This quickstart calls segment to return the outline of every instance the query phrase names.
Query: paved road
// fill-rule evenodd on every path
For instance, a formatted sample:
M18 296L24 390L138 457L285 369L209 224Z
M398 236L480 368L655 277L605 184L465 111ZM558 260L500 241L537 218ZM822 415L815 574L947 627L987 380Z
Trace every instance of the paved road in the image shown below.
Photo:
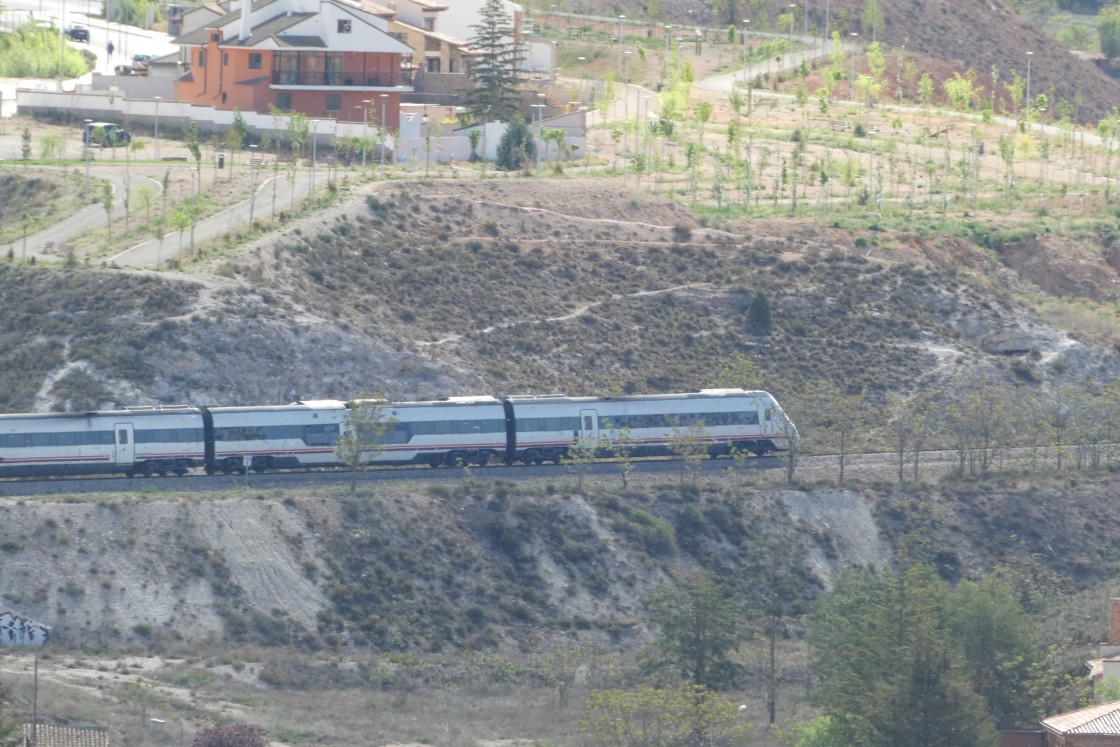
M193 238L196 243L210 240L250 223L250 214L254 220L272 216L273 210L282 211L291 205L293 188L297 202L309 193L310 185L310 173L303 171L297 172L293 184L284 171L274 174L270 171L256 184L255 197L233 205L196 223L193 229ZM192 229L188 228L183 231L171 231L164 235L163 240L149 239L109 258L110 262L120 266L138 268L159 268L168 258L189 250ZM317 183L317 189L321 189L326 180L321 176Z

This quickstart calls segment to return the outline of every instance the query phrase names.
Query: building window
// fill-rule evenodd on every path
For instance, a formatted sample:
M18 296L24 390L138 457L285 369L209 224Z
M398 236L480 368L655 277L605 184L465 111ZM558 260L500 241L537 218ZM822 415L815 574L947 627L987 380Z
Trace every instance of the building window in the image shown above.
M425 30L430 31L434 31L435 21L434 17L424 17L424 26Z
M263 65L263 55L260 53L250 53L248 59L248 65L250 70L261 70Z
M206 62L206 50L199 50L198 65L199 68L205 68Z
M337 23L337 29L338 33L351 33L351 20L347 19L339 19Z
M229 57L228 53L223 53L223 66L228 66L229 61Z
M221 41L221 37L219 33L211 33L210 36L210 41L216 43Z
M277 108L281 110L291 110L292 106L292 98L290 93L285 93L281 92L277 93L276 104Z
M326 97L326 110L334 112L341 111L341 95L335 94L328 94Z

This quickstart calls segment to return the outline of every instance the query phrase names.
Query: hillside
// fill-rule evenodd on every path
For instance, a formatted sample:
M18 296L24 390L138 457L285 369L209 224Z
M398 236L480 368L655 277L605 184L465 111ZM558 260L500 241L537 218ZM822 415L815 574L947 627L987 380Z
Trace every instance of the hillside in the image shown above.
M215 272L186 276L0 267L0 293L8 310L0 363L23 374L0 381L0 402L9 411L181 402L224 404L330 397L380 390L400 399L465 393L566 391L570 394L688 390L707 386L735 352L750 355L768 386L785 395L801 391L814 380L839 380L870 392L905 391L970 370L987 370L1009 385L1025 374L1044 383L1050 362L1060 357L1076 378L1111 379L1119 362L1108 337L1072 336L1044 321L1021 300L1040 288L1105 297L1117 274L1105 258L1111 249L1044 235L1006 243L1003 261L959 238L885 231L869 249L861 233L775 218L704 228L681 206L660 196L617 189L612 182L575 178L544 182L503 179L384 183L362 187L330 213L209 265ZM765 293L773 311L769 330L749 329L746 311L753 294Z
M1027 74L1027 52L1031 52L1031 97L1044 92L1050 98L1052 110L1059 99L1074 105L1074 121L1092 124L1105 117L1117 99L1120 83L1101 72L1093 63L1072 54L1002 0L973 3L950 0L901 0L881 1L882 25L875 30L863 24L864 0L831 0L824 2L799 3L798 32L805 27L803 13L807 13L809 29L820 33L825 27L826 5L830 13L830 28L845 35L856 31L865 44L875 38L895 52L902 50L916 60L918 74L928 71L938 84L956 72L972 69L986 92L1007 95L1001 85L1010 82L1014 73L1025 79ZM687 25L698 22L722 29L729 23L726 15L712 16L712 6L665 0L661 4L671 22ZM789 2L735 3L738 18L752 18L751 28L786 34L788 28L777 28L772 19L788 11ZM892 65L888 78L903 83L903 68ZM633 14L637 10L630 2L619 2L619 12ZM998 80L993 80L992 71L998 71ZM893 90L884 93L887 98L893 97Z
M625 490L616 478L599 478L578 490L574 477L520 486L472 476L437 486L264 494L251 488L218 496L164 494L148 489L86 501L0 501L0 603L53 626L53 642L40 659L39 714L57 722L106 724L118 745L145 745L162 738L136 719L137 710L184 723L188 737L209 721L228 717L263 725L276 743L353 745L415 742L443 747L511 737L574 746L585 693L626 676L635 651L653 636L643 599L677 573L708 567L735 589L752 583L738 574L739 558L763 532L795 531L810 598L846 569L883 566L905 539L909 558L930 563L947 579L970 577L1002 564L1016 571L1037 615L1062 622L1057 638L1070 674L1081 676L1081 663L1106 630L1106 598L1120 561L1116 523L1098 520L1109 513L1116 480L1078 484L1023 484L1007 481L897 491L882 482L856 489L789 489L769 475L736 475L690 485L639 477ZM800 627L795 621L783 649L782 719L797 718L805 669ZM20 712L31 711L30 656L8 655L0 670ZM557 708L548 680L565 666L587 666L568 708ZM751 674L743 684L752 714L757 713L762 657L749 642L739 654ZM1080 607L1066 604L1075 591L1093 590ZM749 744L766 743L761 727Z

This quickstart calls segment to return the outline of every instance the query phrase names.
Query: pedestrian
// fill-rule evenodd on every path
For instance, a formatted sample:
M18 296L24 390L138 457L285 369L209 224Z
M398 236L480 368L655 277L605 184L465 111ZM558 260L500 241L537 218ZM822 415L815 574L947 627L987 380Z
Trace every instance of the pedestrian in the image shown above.
M111 40L107 43L107 49L108 59L112 60L111 59L115 48Z

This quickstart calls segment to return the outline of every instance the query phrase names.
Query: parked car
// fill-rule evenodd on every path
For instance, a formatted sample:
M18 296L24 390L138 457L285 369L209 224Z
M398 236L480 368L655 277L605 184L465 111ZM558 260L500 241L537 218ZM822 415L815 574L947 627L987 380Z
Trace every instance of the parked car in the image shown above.
M131 133L114 123L95 122L86 124L83 135L83 144L88 145L98 145L102 147L111 147L128 145L131 140Z
M90 39L90 34L89 29L85 26L77 24L74 24L65 29L65 35L73 41L79 41L88 43Z
M131 61L135 64L142 64L147 63L154 59L154 55L148 54L134 54Z

